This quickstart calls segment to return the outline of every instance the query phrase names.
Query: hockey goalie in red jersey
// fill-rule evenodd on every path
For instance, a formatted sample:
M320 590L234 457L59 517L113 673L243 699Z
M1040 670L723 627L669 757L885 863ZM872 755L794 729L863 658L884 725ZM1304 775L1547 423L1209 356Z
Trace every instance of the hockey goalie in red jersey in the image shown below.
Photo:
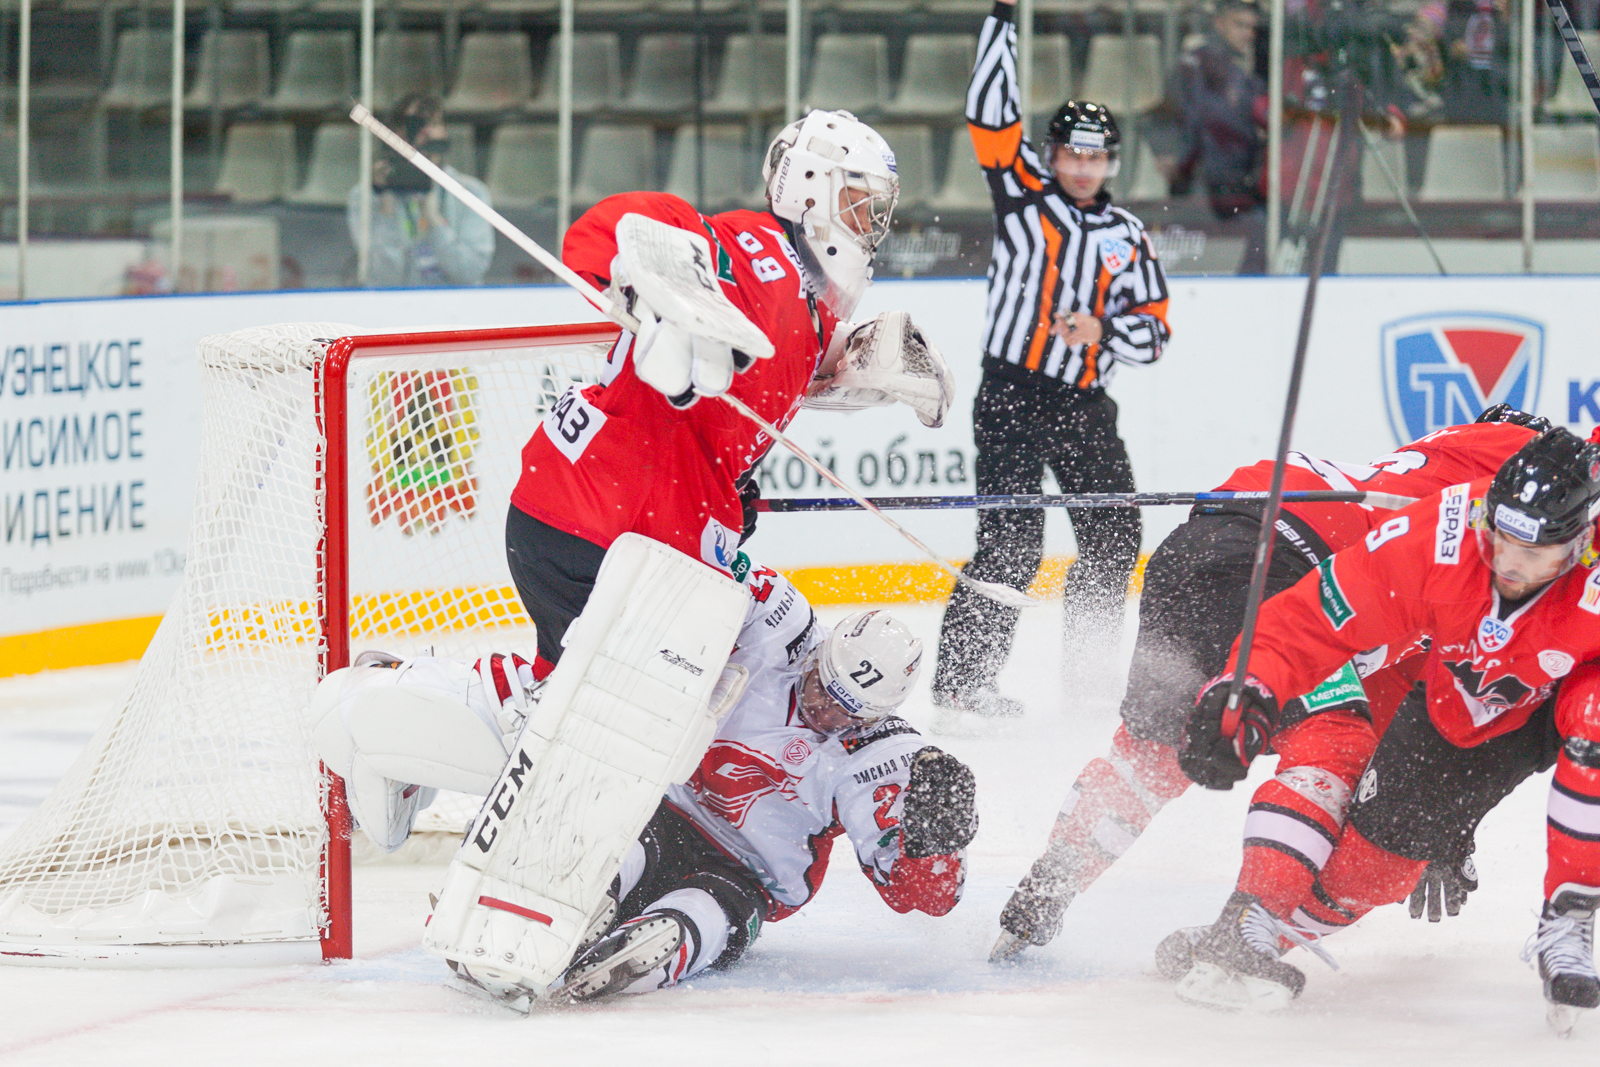
M998 960L1052 940L1061 927L1066 907L1127 851L1162 808L1188 789L1192 781L1177 764L1177 749L1196 696L1206 681L1224 669L1229 648L1240 631L1263 506L1255 502L1221 502L1196 505L1189 519L1157 547L1146 568L1139 606L1140 624L1118 727L1106 757L1093 759L1074 782L1052 829L1046 850L1021 882L1000 916L1001 931L992 956ZM1470 425L1448 427L1365 464L1335 462L1291 452L1284 488L1296 490L1365 490L1418 499L1450 485L1490 474L1549 422L1498 404ZM1255 800L1273 807L1276 789L1329 781L1329 765L1344 774L1360 772L1376 743L1373 716L1382 724L1409 687L1409 661L1365 678L1366 699L1352 669L1342 669L1314 694L1286 706L1274 744L1287 785L1269 783ZM1276 528L1266 586L1268 597L1287 589L1339 549L1355 544L1395 513L1363 504L1285 504ZM1270 460L1237 469L1219 489L1265 490L1271 482Z
M1226 789L1270 743L1285 699L1314 689L1327 674L1360 653L1391 662L1426 642L1416 686L1400 703L1363 772L1332 776L1321 814L1303 822L1301 839L1328 857L1319 874L1293 861L1246 875L1216 923L1193 945L1193 965L1179 985L1185 999L1217 1006L1280 1006L1299 993L1305 976L1278 958L1288 945L1347 926L1369 910L1412 893L1432 861L1454 861L1467 852L1479 820L1527 776L1556 765L1550 798L1543 914L1527 955L1536 956L1554 1025L1570 1027L1573 1013L1600 1006L1600 982L1592 958L1593 915L1600 902L1600 567L1594 542L1600 506L1600 445L1551 428L1518 450L1492 477L1458 484L1396 513L1263 607L1240 706L1227 709L1230 672L1206 685L1188 722L1179 759L1203 784Z
M575 222L564 237L563 262L622 302L642 322L639 337L625 331L615 344L600 384L569 387L527 443L507 522L507 557L517 589L537 628L541 676L559 657L561 635L585 603L602 555L619 534L632 531L654 539L727 572L748 518L741 497L741 482L772 443L755 424L713 397L727 392L782 429L804 404L841 410L904 401L930 426L941 424L953 387L939 352L898 312L858 325L847 321L871 278L873 254L886 232L899 189L893 152L879 135L847 112L814 111L777 134L764 163L769 209L702 216L683 200L665 193L630 193L604 199ZM651 275L649 249L629 235L649 231L654 241L697 241L692 254L716 280L702 296L728 314L748 321L771 343L769 358L756 358L696 331L699 319L653 294L672 289Z

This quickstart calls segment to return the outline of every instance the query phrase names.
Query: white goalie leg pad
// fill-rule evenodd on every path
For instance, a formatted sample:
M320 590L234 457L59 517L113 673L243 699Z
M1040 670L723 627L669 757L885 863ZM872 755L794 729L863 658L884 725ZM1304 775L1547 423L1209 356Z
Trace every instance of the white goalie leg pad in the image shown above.
M710 703L747 612L748 594L743 586L659 542L627 533L608 550L585 610L566 633L563 655L451 866L423 940L426 949L469 967L476 977L541 991L560 978L595 915L607 904L607 890L669 785L688 779L709 745L718 724Z

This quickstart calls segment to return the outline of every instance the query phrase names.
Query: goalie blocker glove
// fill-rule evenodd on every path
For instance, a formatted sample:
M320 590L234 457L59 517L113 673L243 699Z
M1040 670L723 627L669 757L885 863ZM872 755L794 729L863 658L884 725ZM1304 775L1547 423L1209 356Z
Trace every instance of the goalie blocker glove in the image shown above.
M1209 789L1227 790L1247 776L1251 762L1268 747L1279 709L1277 698L1267 686L1252 675L1246 675L1238 708L1230 710L1227 706L1233 675L1225 674L1213 679L1201 690L1187 724L1178 756L1180 767L1193 781Z
M912 859L954 854L964 848L976 835L978 818L975 808L975 779L970 769L954 757L933 746L927 746L914 753L902 814L902 854Z

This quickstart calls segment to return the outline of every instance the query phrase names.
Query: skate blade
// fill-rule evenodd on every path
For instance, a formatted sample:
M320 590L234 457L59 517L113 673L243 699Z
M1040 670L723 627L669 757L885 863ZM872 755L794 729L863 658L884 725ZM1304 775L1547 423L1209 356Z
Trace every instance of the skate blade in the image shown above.
M496 1004L523 1015L529 1015L538 998L535 991L508 981L502 982L486 975L481 979L453 960L446 960L452 970L445 986L457 992Z
M1287 1008L1294 994L1283 985L1256 977L1236 975L1214 964L1197 961L1177 984L1176 992L1179 999L1191 1004L1217 1010L1236 1012L1274 1012Z
M1569 1038L1577 1021L1588 1009L1567 1005L1553 1003L1548 1005L1546 1020L1552 1031L1558 1036L1564 1038Z
M1021 955L1029 946L1027 939L1018 937L1003 929L990 952L989 963L998 963L1011 962Z
M628 938L616 953L596 962L578 974L569 976L562 986L553 992L553 996L574 1001L591 1000L624 990L636 980L663 966L682 945L682 928L675 919L661 918L644 923L630 931Z

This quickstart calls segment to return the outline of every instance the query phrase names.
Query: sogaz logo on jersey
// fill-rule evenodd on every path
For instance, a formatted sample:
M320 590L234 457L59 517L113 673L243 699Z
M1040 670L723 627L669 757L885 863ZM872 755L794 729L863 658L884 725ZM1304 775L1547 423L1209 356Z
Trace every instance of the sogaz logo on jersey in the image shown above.
M1538 404L1544 356L1544 325L1532 320L1503 314L1463 312L1412 316L1386 324L1381 331L1382 374L1387 412L1396 441L1403 444L1449 425L1473 422L1486 408L1502 402L1531 413Z

